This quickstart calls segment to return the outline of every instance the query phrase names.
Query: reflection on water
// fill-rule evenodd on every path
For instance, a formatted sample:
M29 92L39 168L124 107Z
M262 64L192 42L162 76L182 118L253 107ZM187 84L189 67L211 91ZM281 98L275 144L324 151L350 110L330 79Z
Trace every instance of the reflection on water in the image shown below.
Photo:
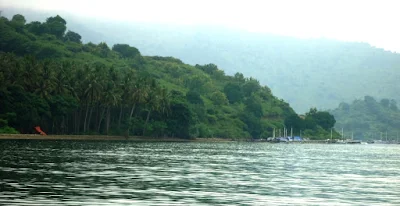
M13 205L25 205L29 204L44 205L100 205L104 204L119 205L214 205L223 204L260 205L303 204L326 205L382 205L400 205L400 146L393 145L318 145L251 143L146 143L98 141L30 141L26 140L10 141L1 140L0 145L0 204Z

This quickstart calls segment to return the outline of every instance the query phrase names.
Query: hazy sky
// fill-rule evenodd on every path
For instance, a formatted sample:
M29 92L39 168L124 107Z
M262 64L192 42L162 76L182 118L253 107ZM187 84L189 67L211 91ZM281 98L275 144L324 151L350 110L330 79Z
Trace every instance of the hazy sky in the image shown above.
M119 20L139 22L149 22L183 24L206 24L221 25L249 30L256 32L265 32L306 38L313 37L323 37L349 41L363 41L384 49L400 52L400 26L398 22L400 18L400 1L396 0L277 0L273 1L263 0L133 0L9 0L0 0L0 7L4 8L9 6L35 9L49 11L57 11L61 13L72 13L77 15Z

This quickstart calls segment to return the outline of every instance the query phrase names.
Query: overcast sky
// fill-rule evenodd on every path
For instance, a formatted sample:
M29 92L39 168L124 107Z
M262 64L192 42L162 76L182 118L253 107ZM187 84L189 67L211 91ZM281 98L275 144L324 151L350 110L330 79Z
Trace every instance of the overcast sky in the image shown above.
M0 7L4 8L9 7L28 8L63 13L68 12L76 15L103 18L111 20L118 20L138 22L148 22L182 24L206 24L221 25L243 29L256 32L263 32L307 38L312 37L322 37L350 41L362 41L389 50L400 52L400 25L398 21L400 17L400 1L394 0L278 0L274 1L262 0L131 0L9 0L0 0Z

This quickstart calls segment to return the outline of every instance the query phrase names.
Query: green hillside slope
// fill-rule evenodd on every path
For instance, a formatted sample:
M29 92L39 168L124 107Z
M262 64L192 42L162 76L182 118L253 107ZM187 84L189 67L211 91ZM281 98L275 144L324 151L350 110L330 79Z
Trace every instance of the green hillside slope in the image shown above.
M317 107L323 109L333 108L343 101L351 101L357 98L361 98L366 95L370 95L382 98L389 96L399 101L400 97L398 93L400 86L397 82L400 77L400 55L372 47L368 44L344 42L322 39L306 40L268 35L260 35L235 31L199 30L189 35L184 33L180 34L177 28L178 33L172 41L166 36L174 31L155 32L156 38L161 42L174 42L170 44L158 44L140 39L131 42L142 42L138 46L143 52L151 54L158 50L163 51L162 55L173 55L189 63L199 63L214 62L230 74L238 71L246 75L256 77L260 80L260 83L268 85L278 97L282 98L289 102L296 111L304 112L310 107ZM131 36L140 36L140 34L133 31ZM164 48L170 48L167 52Z
M14 15L11 20L1 17L0 22L0 108L1 129L9 131L10 126L23 133L31 133L34 126L40 125L44 131L53 134L108 134L181 137L185 138L194 137L256 138L271 136L273 128L293 127L295 134L305 130L304 134L317 138L323 136L335 123L334 117L325 112L312 111L306 116L307 124L299 118L289 104L275 97L269 88L261 85L256 79L244 77L240 72L232 76L228 76L214 64L209 64L192 66L172 57L142 56L139 50L126 44L114 44L111 49L106 43L82 43L80 34L67 30L67 22L59 16L50 17L44 22L26 22L23 15Z
M297 112L304 113L311 107L316 107L320 109L333 109L341 102L350 102L357 98L362 98L367 95L382 98L391 97L400 102L400 97L398 93L400 86L397 81L400 77L400 55L371 46L365 43L345 42L323 39L299 39L291 37L252 33L222 27L202 26L190 26L132 23L128 23L95 19L78 19L71 15L68 27L82 35L83 42L92 42L96 43L105 42L110 45L118 43L125 43L134 45L145 55L173 56L193 65L213 62L231 76L238 72L258 79L262 85L268 85L279 98L285 99ZM26 11L30 19L43 19L43 14L33 11ZM4 9L4 14L11 16L18 10Z
M262 85L268 85L278 97L286 100L297 111L302 113L313 107L324 109L334 108L342 101L352 101L356 98L361 98L367 94L379 98L391 97L400 102L400 97L398 93L400 86L397 81L400 77L400 55L371 46L365 43L345 42L323 39L299 39L288 37L252 33L223 28L207 27L184 27L174 26L114 23L102 24L93 24L89 21L83 25L71 23L72 28L76 27L76 31L91 29L97 33L87 32L83 33L87 41L99 42L104 41L111 44L122 42L135 45L144 55L151 55L174 56L190 64L206 64L212 62L216 64L230 75L239 72L258 79Z

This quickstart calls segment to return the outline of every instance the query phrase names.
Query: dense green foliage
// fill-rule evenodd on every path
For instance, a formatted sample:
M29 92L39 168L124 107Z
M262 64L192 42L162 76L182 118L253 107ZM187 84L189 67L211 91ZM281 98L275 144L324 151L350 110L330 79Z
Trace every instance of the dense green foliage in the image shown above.
M307 137L314 139L327 139L331 137L331 134L333 139L338 138L340 135L333 129L336 122L335 118L329 112L323 111L319 111L315 108L311 108L305 115L300 117L297 115L292 115L288 116L285 120L285 125L291 125L291 129L297 134L303 132L302 134Z
M174 56L190 64L205 64L212 62L216 64L228 74L233 75L237 72L257 78L262 85L268 85L277 97L284 99L299 113L306 113L311 106L320 109L333 109L341 102L351 102L357 98L362 98L367 95L382 98L390 97L400 102L399 90L400 86L397 82L400 77L400 54L373 47L365 43L355 42L344 42L326 39L305 39L247 32L220 27L206 26L183 26L143 23L130 23L114 21L112 23L93 18L79 19L71 15L68 22L68 28L78 32L82 35L82 41L98 43L105 42L110 45L117 44L122 42L134 45L145 55ZM43 20L46 14L38 12L25 12L28 20ZM19 10L7 9L2 12L11 18Z
M344 102L339 104L339 107L331 111L331 112L335 117L337 121L336 127L338 130L342 128L344 129L346 137L350 137L352 132L354 137L354 138L363 139L386 139L386 133L387 131L388 138L392 140L397 139L400 132L400 111L395 100L383 99L379 101L370 96L365 96L363 100L361 99L355 100L350 104Z
M273 96L269 88L261 85L256 79L244 77L240 72L232 76L228 76L214 64L190 66L173 57L146 57L141 55L139 50L126 44L116 44L111 48L105 43L81 43L81 35L72 31L67 31L65 20L59 16L49 18L44 22L33 22L26 24L23 15L16 15L11 20L0 18L0 83L0 113L4 128L12 127L23 133L31 133L35 125L40 125L45 132L52 134L106 134L180 137L184 138L197 137L254 138L271 136L273 128L284 128L286 118L297 116L289 104ZM314 114L306 115L311 119L312 127L299 127L299 129L309 129L311 133L317 136L331 128L334 120L317 115L321 113L313 110ZM292 126L290 121L286 121L286 127Z
M399 91L400 86L397 82L400 77L400 54L373 47L365 43L351 42L343 42L325 39L303 39L246 32L224 28L208 27L186 27L144 24L133 24L113 22L113 24L105 23L100 26L87 18L84 27L72 22L70 26L85 36L88 41L99 42L104 41L110 44L118 43L122 41L135 45L144 55L160 55L177 57L190 64L205 64L211 62L215 63L228 74L232 75L238 72L257 78L262 85L267 85L273 90L275 95L284 99L299 113L305 113L311 106L320 109L328 109L335 108L341 101L350 102L357 98L362 98L367 95L379 98L390 97L400 101Z

